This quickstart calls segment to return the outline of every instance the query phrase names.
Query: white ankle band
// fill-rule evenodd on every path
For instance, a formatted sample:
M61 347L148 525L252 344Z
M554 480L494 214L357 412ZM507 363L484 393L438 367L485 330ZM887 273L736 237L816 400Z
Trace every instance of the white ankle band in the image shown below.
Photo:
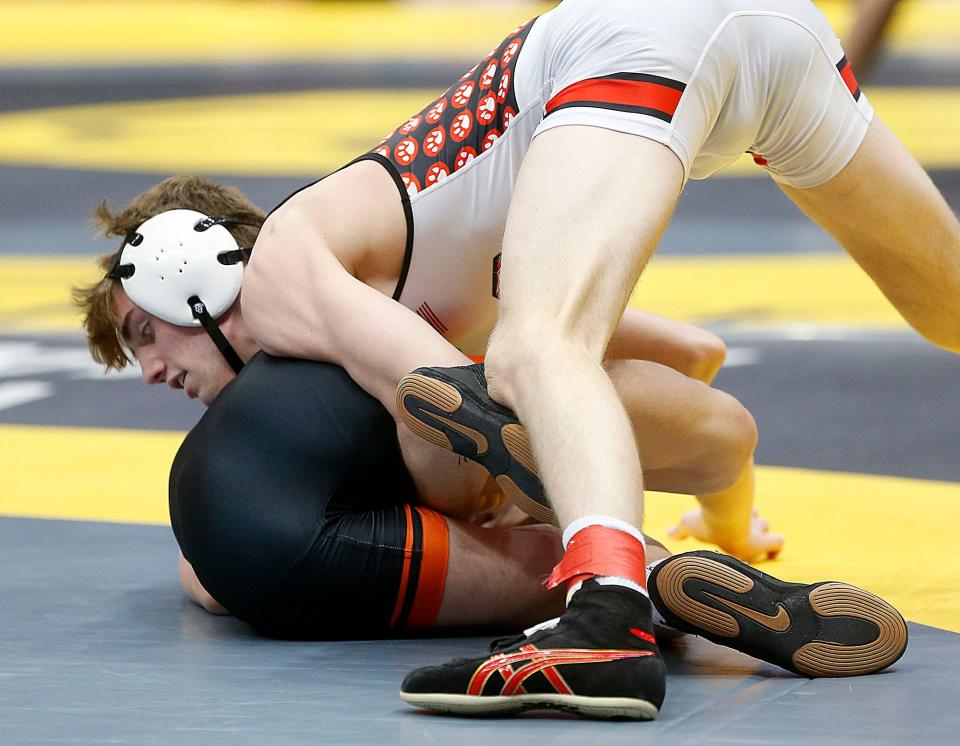
M567 526L563 532L562 542L565 549L571 539L576 533L590 525L597 525L619 530L632 536L640 541L646 551L646 544L642 532L631 524L611 516L597 515L589 515L577 519Z

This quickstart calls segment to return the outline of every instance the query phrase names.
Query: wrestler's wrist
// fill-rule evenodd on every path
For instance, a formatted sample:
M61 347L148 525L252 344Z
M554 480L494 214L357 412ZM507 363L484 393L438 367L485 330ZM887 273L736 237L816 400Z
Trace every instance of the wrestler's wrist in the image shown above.
M749 509L745 512L721 509L713 506L709 507L701 505L701 515L704 526L707 530L713 542L723 546L742 546L748 543L750 532L750 519L751 513Z

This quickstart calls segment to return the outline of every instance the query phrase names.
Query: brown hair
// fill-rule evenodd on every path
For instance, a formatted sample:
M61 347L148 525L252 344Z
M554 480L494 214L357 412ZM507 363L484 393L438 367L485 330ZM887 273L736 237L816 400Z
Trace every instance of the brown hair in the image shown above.
M173 209L191 209L209 215L228 215L238 219L261 223L266 214L254 205L236 188L222 186L204 178L193 176L172 176L134 198L127 206L118 212L111 212L105 200L100 202L96 208L93 220L98 232L105 236L126 237L148 219L162 212ZM99 258L98 263L105 276L92 285L72 287L73 304L80 310L90 352L94 360L110 369L123 369L132 359L121 338L119 324L113 309L113 288L118 281L105 277L117 258L118 250ZM227 227L242 247L252 247L259 229L253 226L229 225Z

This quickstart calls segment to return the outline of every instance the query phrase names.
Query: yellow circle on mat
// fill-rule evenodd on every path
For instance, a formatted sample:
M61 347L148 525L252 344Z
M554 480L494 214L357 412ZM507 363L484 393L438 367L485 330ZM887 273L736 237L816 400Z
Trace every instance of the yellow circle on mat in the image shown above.
M782 557L761 566L781 578L806 582L836 578L862 586L886 598L912 620L960 632L960 598L953 589L960 572L960 558L955 551L955 527L960 520L960 485L920 480L761 466L757 473L758 507L774 529L787 535ZM184 433L0 425L0 442L6 443L0 461L5 480L0 496L0 515L156 524L168 523L166 486L169 467ZM704 546L695 542L666 540L666 530L682 512L694 506L692 497L651 493L647 502L646 531L679 552ZM101 467L105 453L136 452L138 459L115 461L108 471Z

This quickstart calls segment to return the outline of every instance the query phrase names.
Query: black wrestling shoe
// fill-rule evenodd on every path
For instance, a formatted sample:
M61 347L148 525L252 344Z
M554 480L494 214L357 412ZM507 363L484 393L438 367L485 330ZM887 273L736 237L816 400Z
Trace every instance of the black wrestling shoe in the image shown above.
M403 420L413 432L426 440L477 462L489 471L508 498L527 514L540 521L557 525L558 521L546 498L526 432L512 411L493 400L487 392L483 363L468 366L449 368L420 368L401 379L397 391L397 406Z
M669 625L809 677L829 677L862 675L880 671L899 659L907 647L908 633L904 619L897 610L877 596L850 585L832 581L806 585L781 581L729 556L707 551L697 551L675 555L656 565L648 581L651 600Z
M593 718L622 718L649 720L657 716L665 692L665 668L652 634L650 601L639 592L619 586L601 585L588 579L572 598L569 606L555 626L491 644L491 654L470 659L457 659L443 665L416 669L405 678L399 694L403 700L419 708L457 715L507 715L529 710L558 709Z

